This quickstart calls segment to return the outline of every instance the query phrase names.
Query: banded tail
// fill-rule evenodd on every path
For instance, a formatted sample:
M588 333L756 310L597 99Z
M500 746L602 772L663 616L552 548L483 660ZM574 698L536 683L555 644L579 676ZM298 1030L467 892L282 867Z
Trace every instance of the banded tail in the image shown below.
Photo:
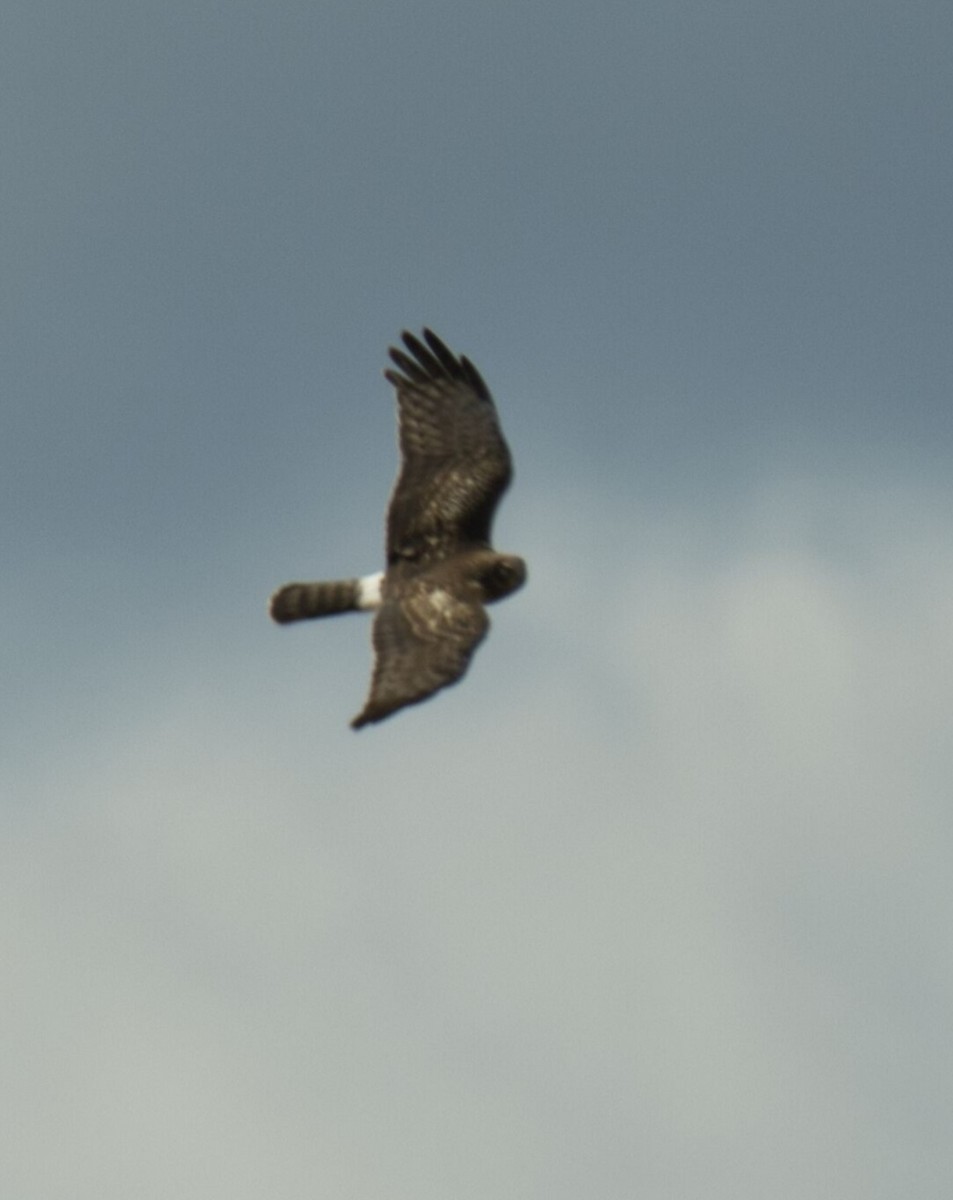
M281 624L333 615L353 611L376 609L380 603L381 574L339 581L286 584L270 597L269 609L272 619Z

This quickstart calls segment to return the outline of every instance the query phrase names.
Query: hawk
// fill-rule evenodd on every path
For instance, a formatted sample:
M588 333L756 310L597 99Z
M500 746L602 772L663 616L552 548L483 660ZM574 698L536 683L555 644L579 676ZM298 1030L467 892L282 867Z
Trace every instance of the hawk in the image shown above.
M432 331L424 328L422 341L407 331L401 335L407 352L391 347L389 354L396 368L383 373L396 390L401 466L389 505L386 526L386 569L380 573L342 581L286 584L269 599L272 619L281 624L359 610L375 610L372 638L375 658L369 695L362 711L350 722L354 729L383 720L405 706L416 704L462 678L475 651L490 629L485 606L514 592L526 581L526 565L520 557L495 552L490 543L494 512L512 477L512 463L489 389L469 359L454 355Z

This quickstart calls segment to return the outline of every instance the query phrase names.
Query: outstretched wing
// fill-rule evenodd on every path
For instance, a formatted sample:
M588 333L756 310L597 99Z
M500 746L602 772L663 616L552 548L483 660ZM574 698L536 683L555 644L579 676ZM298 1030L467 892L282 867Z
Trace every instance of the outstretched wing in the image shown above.
M376 616L373 629L375 660L369 697L363 710L351 723L354 729L382 720L400 708L420 702L440 689L456 682L464 675L474 652L489 630L489 620L481 604L475 599L463 599L426 575L385 583L384 601Z
M384 372L397 391L401 469L391 500L387 522L387 561L439 561L466 545L489 544L493 513L512 476L511 456L500 429L492 396L478 371L466 357L457 357L427 328L423 334L426 345L407 331L401 335L409 354L393 347L389 352L398 369Z

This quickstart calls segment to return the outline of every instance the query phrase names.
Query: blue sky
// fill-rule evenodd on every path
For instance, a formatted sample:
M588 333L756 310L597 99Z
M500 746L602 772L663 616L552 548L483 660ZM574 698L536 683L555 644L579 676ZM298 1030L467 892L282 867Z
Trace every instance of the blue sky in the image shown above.
M950 1193L953 779L953 487L950 8L940 3L349 4L197 0L151 5L43 0L8 4L0 47L3 582L0 932L6 969L0 1049L5 1098L0 1184L18 1199L528 1198L947 1197ZM494 629L463 686L358 736L347 729L368 682L369 626L357 618L279 631L264 615L267 594L285 579L360 574L380 566L384 511L396 467L392 394L379 373L401 328L428 324L477 363L496 395L518 473L497 523L497 543L529 560L530 586L493 612Z

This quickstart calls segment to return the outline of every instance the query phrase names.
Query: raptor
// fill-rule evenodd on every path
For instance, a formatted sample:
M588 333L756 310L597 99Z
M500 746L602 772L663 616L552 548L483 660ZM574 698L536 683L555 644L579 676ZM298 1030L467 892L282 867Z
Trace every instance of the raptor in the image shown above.
M353 729L383 720L405 706L416 704L461 679L490 625L485 606L515 592L526 581L526 565L520 557L496 552L491 545L492 522L497 506L512 477L512 461L489 389L469 358L455 355L430 329L423 329L423 341L407 331L401 335L405 349L390 348L394 368L384 374L396 390L401 465L386 519L386 569L376 574L334 582L288 583L270 598L270 615L280 624L362 610L375 611L372 637L375 656L369 695L362 711L351 722Z

